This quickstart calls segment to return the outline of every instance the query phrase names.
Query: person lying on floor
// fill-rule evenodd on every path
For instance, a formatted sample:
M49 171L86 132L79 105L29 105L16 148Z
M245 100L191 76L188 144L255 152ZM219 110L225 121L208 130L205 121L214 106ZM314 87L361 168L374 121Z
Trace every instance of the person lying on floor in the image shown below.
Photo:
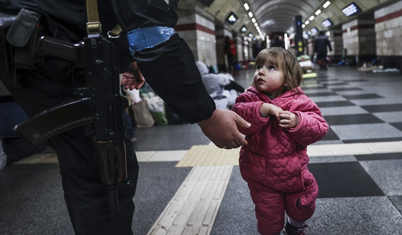
M238 93L243 93L246 89L239 84L238 84L230 74L226 73L217 73L219 74L210 73L208 68L206 64L200 61L197 61L196 64L199 70L204 84L208 93L214 100L217 108L225 109L229 106L233 106Z

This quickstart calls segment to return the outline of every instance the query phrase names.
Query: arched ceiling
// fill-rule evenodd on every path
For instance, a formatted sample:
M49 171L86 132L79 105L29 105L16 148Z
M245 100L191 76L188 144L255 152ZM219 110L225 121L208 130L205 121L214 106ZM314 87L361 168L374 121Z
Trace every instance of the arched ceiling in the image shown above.
M308 32L314 27L320 30L332 29L336 27L340 28L342 24L354 19L358 16L360 17L365 14L370 16L374 10L386 5L401 1L402 0L180 0L178 8L179 15L187 14L196 12L213 19L217 28L225 28L234 32L239 33L240 28L244 25L248 28L247 33L251 32L255 35L259 35L248 13L251 11L263 35L277 32L288 33L292 33L295 27L295 23L294 19L296 15L301 15L304 24L312 15L314 18L309 24L304 26L304 31ZM347 17L342 13L342 9L352 3L357 4L362 11L358 14L351 17ZM237 22L232 25L227 23L225 20L232 11L238 16ZM334 25L326 29L321 23L326 19L330 19ZM245 10L244 3L248 3L250 10ZM331 2L327 8L323 8L324 3ZM318 10L322 10L319 15L314 14Z
M255 17L259 23L261 31L268 33L277 31L286 32L290 29L295 26L294 17L297 15L302 15L302 19L304 19L314 12L317 6L321 5L325 0L248 0L248 3L253 12Z

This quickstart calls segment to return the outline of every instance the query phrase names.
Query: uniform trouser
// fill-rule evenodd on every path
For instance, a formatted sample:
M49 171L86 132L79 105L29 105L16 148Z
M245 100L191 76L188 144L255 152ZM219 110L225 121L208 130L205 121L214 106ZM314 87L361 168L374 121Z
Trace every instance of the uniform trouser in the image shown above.
M127 186L119 192L119 215L111 219L107 198L107 187L102 184L100 176L98 162L93 143L93 130L91 124L75 128L53 137L48 141L50 146L54 149L58 157L64 195L70 218L76 235L108 235L112 234L127 235L132 235L132 219L134 211L133 197L135 192L138 174L138 163L131 142L126 138L128 169L128 180L132 181L132 186ZM67 69L68 63L54 59L50 61L43 67L35 71L21 70L17 72L18 84L14 83L10 77L0 73L0 78L13 96L27 114L31 116L60 103L70 100L73 89L71 76L73 71ZM74 83L79 83L79 77Z
M135 192L135 186L138 175L138 165L136 157L133 150L131 141L126 141L129 176L128 178L135 184L131 185L125 185L122 189L118 191L119 199L119 215L112 218L109 211L106 192L107 187L103 185L100 179L99 168L96 155L94 151L91 139L93 136L87 136L83 135L85 131L83 126L57 136L51 139L51 145L57 153L60 164L60 170L65 199L69 213L75 232L79 235L83 234L87 235L94 234L117 234L132 235L131 231L134 208L132 199Z
M326 58L327 56L327 54L325 53L318 53L317 55L317 59L320 66L320 68L325 68L327 67L327 63L328 63Z
M229 73L234 72L235 72L234 63L234 55L227 55L228 67Z
M251 196L255 205L255 210L258 223L258 231L263 235L274 235L280 233L284 226L284 216L285 211L288 216L294 220L299 222L303 222L311 218L315 210L315 201L318 195L318 186L313 176L310 179L304 182L304 190L300 192L290 193L279 192L255 181L249 181L248 184Z

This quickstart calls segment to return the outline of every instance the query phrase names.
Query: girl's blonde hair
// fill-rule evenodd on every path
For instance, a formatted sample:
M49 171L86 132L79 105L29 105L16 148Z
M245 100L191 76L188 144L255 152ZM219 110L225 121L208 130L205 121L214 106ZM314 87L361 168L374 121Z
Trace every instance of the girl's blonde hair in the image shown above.
M294 54L289 51L279 47L273 47L271 48L266 48L259 52L256 59L255 66L258 67L259 65L263 66L267 59L273 65L277 67L281 72L282 70L285 80L285 86L287 90L292 90L298 93L301 92L297 89L303 81L302 79L303 73L301 67Z

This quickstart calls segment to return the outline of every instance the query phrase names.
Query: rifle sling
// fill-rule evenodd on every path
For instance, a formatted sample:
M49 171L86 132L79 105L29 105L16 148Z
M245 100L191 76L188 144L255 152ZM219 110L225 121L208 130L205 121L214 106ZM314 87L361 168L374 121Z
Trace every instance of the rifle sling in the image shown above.
M88 35L93 34L100 34L101 32L101 24L99 18L98 9L97 0L86 0L87 12L87 21L88 19L87 26L87 31Z

